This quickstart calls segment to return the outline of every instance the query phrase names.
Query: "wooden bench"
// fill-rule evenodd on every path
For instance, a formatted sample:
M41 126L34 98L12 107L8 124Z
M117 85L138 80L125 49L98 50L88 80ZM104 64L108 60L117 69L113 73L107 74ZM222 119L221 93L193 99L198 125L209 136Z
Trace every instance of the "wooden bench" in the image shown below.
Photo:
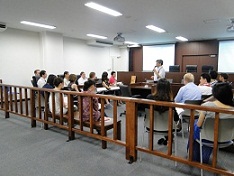
M109 119L104 122L104 136L107 136L107 131L113 129L114 127L114 125L113 118L107 118ZM101 121L93 121L93 129L96 129L99 133L97 134L100 134L101 130ZM121 120L117 120L117 139L120 140L121 140ZM75 112L74 113L74 124L76 124L80 125L80 123L79 112L77 111ZM90 123L89 121L85 121L81 124L85 127L90 128ZM107 141L102 140L102 148L105 149L107 148ZM66 122L68 118L69 118L67 114L64 114L63 117L65 122ZM52 117L52 113L48 113L48 117ZM60 119L60 117L56 115L55 117L56 119Z

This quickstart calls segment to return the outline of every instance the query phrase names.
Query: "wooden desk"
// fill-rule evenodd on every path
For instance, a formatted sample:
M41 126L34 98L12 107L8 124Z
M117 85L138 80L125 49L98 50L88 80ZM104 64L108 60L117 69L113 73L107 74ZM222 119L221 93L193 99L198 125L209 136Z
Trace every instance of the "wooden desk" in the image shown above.
M130 87L133 95L141 95L142 98L146 98L147 96L148 95L155 92L156 88L156 85L158 84L151 83L141 82L137 82L139 83L131 84ZM179 90L184 84L176 83L172 83L171 85L172 91L174 98L177 94L177 93Z

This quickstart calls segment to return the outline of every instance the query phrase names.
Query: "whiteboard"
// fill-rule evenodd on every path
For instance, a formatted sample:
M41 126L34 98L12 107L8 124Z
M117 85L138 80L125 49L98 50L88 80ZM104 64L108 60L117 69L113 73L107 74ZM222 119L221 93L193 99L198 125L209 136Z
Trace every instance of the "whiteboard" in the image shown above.
M166 44L164 45L159 45L147 46L143 46L143 71L152 71L154 67L156 64L156 60L161 59L163 60L163 69L164 67L165 71L169 71L169 66L174 65L175 61L175 44Z
M234 72L234 42L233 40L231 41L220 41L219 43L219 47L218 64L218 72Z

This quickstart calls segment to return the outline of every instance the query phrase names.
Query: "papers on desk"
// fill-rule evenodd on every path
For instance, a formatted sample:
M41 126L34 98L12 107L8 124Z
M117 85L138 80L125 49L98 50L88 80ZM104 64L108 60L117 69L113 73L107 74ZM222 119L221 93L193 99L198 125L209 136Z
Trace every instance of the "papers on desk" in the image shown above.
M116 85L123 85L123 83L121 82L117 82Z
M97 94L98 93L111 90L119 90L120 88L116 86L117 87L110 87L110 89L109 90L104 87L99 87L95 90L97 90Z

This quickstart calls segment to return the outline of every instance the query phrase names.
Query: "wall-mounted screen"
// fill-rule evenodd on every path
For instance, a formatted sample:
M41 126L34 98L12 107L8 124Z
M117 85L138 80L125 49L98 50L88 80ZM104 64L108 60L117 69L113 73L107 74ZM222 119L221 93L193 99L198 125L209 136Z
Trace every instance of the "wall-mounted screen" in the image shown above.
M233 67L234 60L233 62L234 58L234 40L230 41L220 41L219 43L219 47L218 64L218 72L234 72L234 65Z
M163 45L157 45L147 46L143 46L143 71L152 71L155 66L156 62L154 62L158 59L162 59L163 61L163 66L165 70L165 71L169 71L169 66L174 65L175 61L175 44L167 44Z

